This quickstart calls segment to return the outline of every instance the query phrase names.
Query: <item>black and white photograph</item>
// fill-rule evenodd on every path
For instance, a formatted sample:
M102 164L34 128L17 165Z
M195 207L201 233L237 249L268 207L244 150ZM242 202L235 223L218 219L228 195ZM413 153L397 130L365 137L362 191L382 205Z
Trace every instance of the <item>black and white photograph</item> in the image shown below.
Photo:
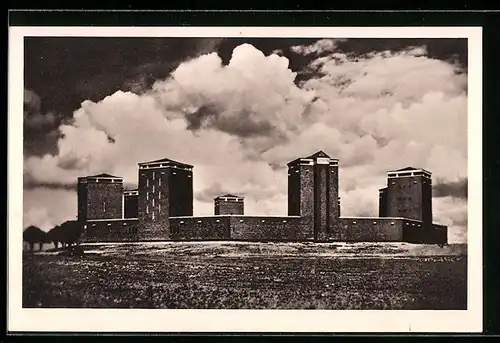
M87 28L19 28L11 43L19 53L10 53L9 110L9 133L20 145L10 144L10 167L9 194L18 194L9 212L9 254L9 293L17 312L48 318L54 309L90 318L112 309L125 316L139 310L161 326L156 311L197 310L173 314L184 324L164 323L166 330L186 329L191 313L195 332L202 317L251 315L257 331L291 313L295 319L274 328L284 331L305 312L315 317L301 322L324 320L323 330L338 331L343 317L362 332L365 324L395 326L394 330L412 330L403 318L407 314L448 331L468 329L482 320L470 320L472 310L481 312L481 204L481 98L481 30L458 28L455 36L448 30L357 28L316 28L313 34L289 28L156 28L158 34L139 28ZM248 322L236 327L249 331ZM253 310L267 310L259 317Z

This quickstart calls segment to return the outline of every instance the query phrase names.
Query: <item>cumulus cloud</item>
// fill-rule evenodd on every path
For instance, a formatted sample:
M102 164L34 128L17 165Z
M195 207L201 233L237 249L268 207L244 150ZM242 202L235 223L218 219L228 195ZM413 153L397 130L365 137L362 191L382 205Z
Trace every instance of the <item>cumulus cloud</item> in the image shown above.
M62 137L58 142L59 154L26 158L24 168L25 175L40 183L74 184L78 176L104 172L122 176L130 183L137 182L137 163L165 157L194 164L195 214L208 215L213 213L213 197L229 192L244 196L246 214L286 214L287 184L286 163L300 156L306 156L320 150L340 159L340 194L342 198L342 215L377 215L378 189L385 186L385 171L408 166L424 168L431 171L440 184L458 182L467 177L467 113L466 76L452 64L426 57L425 48L413 47L397 52L383 52L354 56L331 50L329 43L314 43L305 53L324 54L311 62L309 68L317 71L316 76L300 84L295 83L297 73L289 69L288 59L274 54L266 56L251 45L245 44L236 47L228 64L224 66L217 53L206 54L182 63L167 79L156 82L150 90L141 94L119 91L97 102L85 101L74 114L73 122L58 127ZM466 207L450 210L456 204L443 195L437 203L436 220L451 220L453 230L464 231L464 224L459 217ZM438 186L437 194L444 194Z
M346 39L321 39L310 45L297 45L290 48L293 52L303 55L318 55L335 51L337 47L338 42L346 41Z

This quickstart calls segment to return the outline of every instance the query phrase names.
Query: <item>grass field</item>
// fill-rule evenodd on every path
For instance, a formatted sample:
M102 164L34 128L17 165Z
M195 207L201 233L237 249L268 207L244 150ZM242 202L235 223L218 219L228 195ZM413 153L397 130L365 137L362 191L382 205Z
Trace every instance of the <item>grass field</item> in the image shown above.
M466 309L467 297L466 246L448 246L444 247L401 244L357 244L251 243L220 242L204 243L180 243L105 244L84 245L85 255L78 257L60 256L58 251L47 251L36 253L23 253L23 307L120 308L271 309Z

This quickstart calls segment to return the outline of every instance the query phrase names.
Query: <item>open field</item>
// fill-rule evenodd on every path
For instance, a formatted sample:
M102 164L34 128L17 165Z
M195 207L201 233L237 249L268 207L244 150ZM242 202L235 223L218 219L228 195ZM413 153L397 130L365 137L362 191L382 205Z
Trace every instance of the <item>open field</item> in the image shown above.
M278 309L466 309L467 297L466 245L449 245L444 247L395 243L374 244L362 243L349 244L201 242L174 242L152 243L94 244L81 245L86 253L81 257L60 256L60 250L23 254L23 307L159 308Z

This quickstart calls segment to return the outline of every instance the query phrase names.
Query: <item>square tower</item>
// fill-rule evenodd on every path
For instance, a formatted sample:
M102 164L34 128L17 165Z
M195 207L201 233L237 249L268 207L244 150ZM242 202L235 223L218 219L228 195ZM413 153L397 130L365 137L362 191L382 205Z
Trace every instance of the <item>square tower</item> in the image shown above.
M123 206L122 202L123 186L123 178L107 174L92 175L94 176L79 177L77 189L78 195L77 199L78 205L78 221L85 221L95 219L118 219L122 218L122 214Z
M432 182L431 173L423 169L419 169L411 167L407 167L399 170L391 171L387 172L387 216L392 217L401 217L423 221L423 227L429 228L432 224Z
M214 198L214 215L244 215L244 199L245 198L229 194L228 194Z
M193 166L165 158L149 162L139 163L138 202L138 214L140 229L139 235L140 239L153 240L165 240L170 238L169 217L182 216L193 216L193 185L192 172Z
M313 228L314 240L319 241L324 241L340 237L338 226L340 214L340 206L338 188L338 159L331 158L325 153L320 151L308 157L296 159L288 164L289 169L288 176L288 211L289 215L298 215L302 217L304 225L308 226Z

